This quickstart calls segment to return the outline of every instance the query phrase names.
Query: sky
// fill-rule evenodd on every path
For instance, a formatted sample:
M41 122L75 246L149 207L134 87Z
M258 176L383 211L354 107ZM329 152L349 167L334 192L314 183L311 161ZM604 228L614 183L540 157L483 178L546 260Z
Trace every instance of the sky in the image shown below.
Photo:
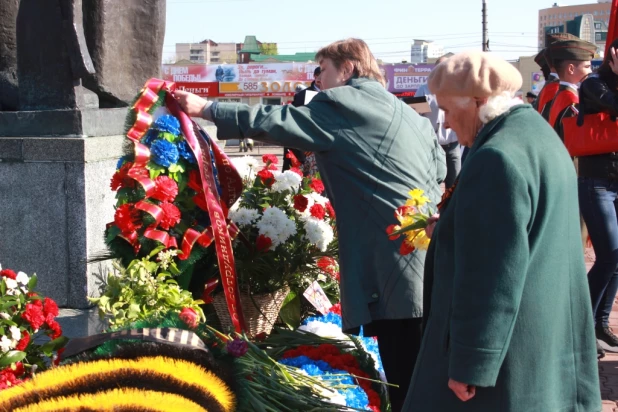
M277 42L279 54L292 54L296 52L314 52L333 41L349 37L356 37L366 40L376 58L388 62L399 62L410 59L410 46L414 39L433 40L451 52L482 48L482 0L347 0L269 0L167 0L166 31L164 45L164 61L175 57L175 43L199 42L205 39L221 42L241 43L246 35L255 35L260 42ZM537 50L538 10L551 7L555 1L543 0L487 0L489 39L490 50L507 59L514 59L535 54ZM596 3L588 0L563 0L560 5Z

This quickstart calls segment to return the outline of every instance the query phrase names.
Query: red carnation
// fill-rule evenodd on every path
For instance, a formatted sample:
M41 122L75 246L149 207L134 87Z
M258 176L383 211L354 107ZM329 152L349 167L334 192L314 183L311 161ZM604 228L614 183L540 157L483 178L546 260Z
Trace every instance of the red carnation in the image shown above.
M155 199L159 200L163 202L173 202L178 194L178 185L174 180L167 176L160 176L155 179L156 187L154 192L151 197Z
M0 390L9 388L10 387L15 386L23 382L17 378L14 371L9 367L0 372Z
M51 330L51 334L49 335L52 340L59 338L62 334L62 330L60 324L56 321L55 321L53 316L49 315L48 315L45 321L47 325L50 329Z
M59 312L59 310L57 304L51 299L47 297L44 300L43 308L43 312L45 316L51 315L54 317L58 316Z
M39 329L45 322L45 316L43 313L42 306L37 305L36 302L34 304L30 303L26 304L25 310L21 317L28 322L35 331Z
M13 270L7 269L5 269L0 271L0 276L8 278L15 280L17 276L15 272Z
M262 158L263 162L268 165L271 164L278 164L278 158L273 154L264 154Z
M320 269L331 276L339 282L340 276L338 269L337 261L330 257L321 257L316 264Z
M113 176L110 184L111 190L116 191L122 187L126 187L133 188L135 185L135 181L127 175L129 171L133 166L133 162L125 162L121 167Z
M326 205L326 209L328 216L332 218L333 219L336 217L334 208L332 206L330 202L327 202Z
M311 182L309 185L314 191L320 194L325 190L325 188L322 181L321 180L316 178L312 178Z
M27 347L30 342L30 335L28 331L22 329L21 334L21 338L16 347L16 350L20 351L24 351Z
M189 173L188 187L199 193L199 192L203 192L203 189L200 175L198 171L196 170L191 170Z
M332 313L337 314L341 316L342 315L341 308L341 304L339 303L337 303L330 308L329 313Z
M294 195L294 208L300 212L304 212L307 208L308 204L308 198L303 195Z
M300 169L296 167L293 167L289 169L291 172L295 173L301 177L304 177L303 173Z
M119 227L122 233L131 233L141 227L140 212L136 209L135 209L133 204L128 203L118 207L115 212L114 219L115 224Z
M286 156L286 158L290 159L291 164L293 168L299 168L301 165L301 163L294 154L291 150L288 150Z
M264 169L257 173L257 174L261 179L262 183L267 187L271 187L274 184L275 180L273 173L271 171Z
M195 310L191 308L183 308L179 314L179 318L189 326L189 328L193 329L197 327L199 322L199 319L197 314Z
M324 219L326 212L325 208L321 205L316 203L310 208L310 212L312 216L316 218L321 220Z
M270 238L263 235L259 235L256 241L256 249L261 252L265 252L269 250L269 249L272 245L272 241Z
M165 202L159 205L164 212L161 220L160 225L164 230L168 230L173 227L180 222L181 214L180 210L173 204Z

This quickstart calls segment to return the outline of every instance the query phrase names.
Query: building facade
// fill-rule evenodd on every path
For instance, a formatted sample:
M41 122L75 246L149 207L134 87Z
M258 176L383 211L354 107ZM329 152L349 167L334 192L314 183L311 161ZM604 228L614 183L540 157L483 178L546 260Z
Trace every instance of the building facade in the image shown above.
M198 43L176 43L176 61L181 61L185 60L189 61L193 64L224 64L247 63L252 61L251 56L260 54L262 50L260 46L265 45L270 50L277 50L277 43L264 43L260 42L253 36L246 36L244 43L218 43L208 39L202 41Z
M431 60L440 57L445 54L443 46L437 44L432 41L422 40L414 40L414 43L411 47L411 56L410 63L417 64L426 63Z
M566 32L574 35L598 45L601 51L604 50L611 9L611 0L599 0L595 3L569 6L561 6L556 3L550 8L539 10L538 29L538 44L539 50L545 47L545 39L546 33L551 33Z

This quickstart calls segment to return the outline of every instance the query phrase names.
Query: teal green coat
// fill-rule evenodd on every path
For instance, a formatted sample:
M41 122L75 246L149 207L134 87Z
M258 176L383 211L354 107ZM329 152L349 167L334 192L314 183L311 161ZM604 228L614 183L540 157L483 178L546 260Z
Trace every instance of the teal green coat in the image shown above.
M422 316L422 286L425 253L419 251L402 258L398 252L401 241L390 241L386 235L386 227L395 223L394 210L405 203L409 191L414 188L424 189L432 201L437 202L441 194L439 184L446 174L445 157L429 122L383 88L378 82L363 78L351 80L348 85L321 92L306 106L251 106L236 104L217 104L212 111L219 139L252 138L302 150L315 152L317 165L336 213L340 250L341 296L344 329L348 330L381 319L417 318Z
M580 234L576 176L572 162L563 144L545 120L528 105L519 105L486 125L481 131L468 155L452 198L441 216L432 240L434 273L428 322L404 411L578 412L601 411L601 403L592 315ZM476 396L467 402L460 401L448 387L449 379L477 386Z

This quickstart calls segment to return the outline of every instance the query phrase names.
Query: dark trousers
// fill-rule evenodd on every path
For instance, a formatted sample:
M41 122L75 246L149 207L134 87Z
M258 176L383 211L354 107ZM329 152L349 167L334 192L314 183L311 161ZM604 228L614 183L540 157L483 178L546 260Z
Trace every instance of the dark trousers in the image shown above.
M596 327L608 327L612 306L618 290L618 181L603 179L579 177L578 182L578 188L580 209L588 230L596 256L596 260L588 274L588 279L594 319Z
M374 321L365 335L373 335L377 336L380 355L388 383L398 385L398 389L389 385L388 390L393 412L401 412L408 390L421 343L422 318L410 318L408 319L398 319Z
M445 152L446 156L447 175L444 182L447 189L453 186L458 176L461 169L461 150L458 141L441 146Z

